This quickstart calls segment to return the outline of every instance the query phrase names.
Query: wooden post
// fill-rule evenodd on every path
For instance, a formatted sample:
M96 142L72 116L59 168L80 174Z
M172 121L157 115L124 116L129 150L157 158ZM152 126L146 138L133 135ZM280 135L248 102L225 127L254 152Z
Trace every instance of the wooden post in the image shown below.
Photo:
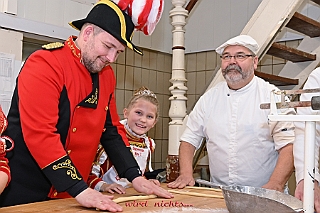
M185 85L186 80L185 75L185 59L184 34L185 32L184 27L186 23L186 18L188 15L188 11L183 7L187 0L171 0L174 7L170 12L170 17L172 18L173 32L173 44L172 51L173 49L172 64L172 77L169 81L173 84L169 89L172 95L169 99L170 103L169 115L171 119L169 123L169 141L168 154L166 166L166 178L167 182L173 181L178 177L179 173L179 158L178 154L179 144L179 139L181 134L183 130L182 126L183 124L183 120L186 115L186 103L187 99L184 94L186 93L187 89Z

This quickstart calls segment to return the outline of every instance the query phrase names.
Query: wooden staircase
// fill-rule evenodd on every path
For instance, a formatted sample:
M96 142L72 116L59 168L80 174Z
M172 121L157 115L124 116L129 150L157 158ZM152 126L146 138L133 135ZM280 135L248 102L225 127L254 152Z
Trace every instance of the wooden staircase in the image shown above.
M311 61L315 61L317 58L316 54L309 53L298 49L289 47L276 42L271 45L266 54L270 55L290 61L293 63L306 62ZM311 38L320 37L320 22L312 19L298 12L295 12L288 23L284 26ZM299 85L299 79L287 78L275 75L265 74L267 73L256 72L256 75L278 86ZM310 0L312 1L320 6L320 0ZM304 82L300 82L301 86Z
M286 63L278 75L270 74L256 71L255 75L260 77L279 87L281 89L300 89L309 75L320 63L320 25L319 20L314 20L300 13L306 5L310 4L320 7L320 0L281 0L281 4L278 0L263 0L240 34L250 35L252 37L256 40L260 47L258 51L257 55L261 60L266 54L281 58L286 60ZM286 28L297 32L302 39L299 45L296 49L284 45L279 42L281 34ZM220 82L224 80L220 69L214 77L210 84L206 89L206 91Z

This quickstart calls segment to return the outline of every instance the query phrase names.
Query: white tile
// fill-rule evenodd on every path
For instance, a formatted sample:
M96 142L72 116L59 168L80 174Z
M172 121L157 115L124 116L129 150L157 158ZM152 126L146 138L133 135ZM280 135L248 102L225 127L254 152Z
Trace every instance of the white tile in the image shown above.
M157 91L157 87L156 89L157 83L157 72L153 70L150 70L149 73L148 85L149 89L153 91Z
M136 54L135 52L127 48L126 55L126 63L127 67L128 65L130 66L134 66L134 54Z
M117 64L117 68L116 66L117 69L116 74L117 72L116 79L116 88L121 89L125 89L125 66L120 64Z
M157 58L156 62L157 60L156 70L159 71L163 72L165 68L165 58L164 54L160 53L157 54Z
M164 72L168 73L172 73L172 55L168 54L166 54L165 57L165 65Z
M129 50L127 49L124 50L126 51L120 54L119 55L116 61L117 64L120 64L125 65L126 53L125 52Z
M126 67L125 78L125 89L128 90L134 90L134 82L133 84L134 80L134 76L133 67L128 66Z
M158 70L157 75L157 87L156 92L159 93L163 94L164 93L168 91L165 91L164 86L164 74L163 72L159 72Z
M197 61L196 54L188 54L184 57L186 57L186 71L190 72L191 71L196 71L197 69L196 70L197 66L196 68L197 63L196 65Z
M216 57L217 53L214 51L208 51L210 52L206 52L206 56L205 67L206 70L215 69L217 65L217 62Z
M168 95L163 95L163 102L161 103L162 115L164 117L169 117L169 115L168 115L171 102L169 99L170 96Z
M196 72L196 94L198 94L202 95L206 88L205 89L206 83L205 84L206 80L206 72L204 71L200 71L202 72Z
M149 88L150 90L149 85L149 78L150 70L146 69L142 69L141 72L141 81L142 85L143 85Z
M206 64L206 52L199 52L201 53L197 53L196 65L196 69L197 71L201 71L205 70Z
M152 51L150 51L149 59L150 59L149 69L151 69L156 70L157 66L157 53Z
M161 139L162 137L162 119L159 119L157 123L154 128L155 128L156 132L155 130L155 138L157 139Z
M162 119L163 115L163 110L164 102L163 98L164 100L164 95L160 94L157 94L156 92L158 103L159 101L159 107L158 111L160 108L159 115L159 120Z
M140 54L135 53L134 56L134 66L138 67L142 67L142 61L144 56L138 55Z
M123 90L117 90L115 91L115 95L116 101L117 111L119 115L123 115L123 109L124 109L126 105L125 100L125 95L124 97L125 91Z
M188 88L188 94L195 94L196 92L196 73L194 72L187 72L186 75L188 81L187 81L186 85Z
M142 85L143 87L142 76L142 71L140 67L134 67L133 71L134 77L133 87L134 89L135 90L141 87Z
M147 68L148 69L150 65L150 51L144 51L144 55L142 57L142 62L141 66L144 68Z

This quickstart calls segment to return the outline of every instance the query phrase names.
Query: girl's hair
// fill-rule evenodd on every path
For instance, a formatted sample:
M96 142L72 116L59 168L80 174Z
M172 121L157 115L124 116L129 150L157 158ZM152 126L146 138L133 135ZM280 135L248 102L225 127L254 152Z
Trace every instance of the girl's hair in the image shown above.
M141 88L137 89L134 93L134 94L127 105L126 109L127 108L128 109L136 103L138 99L143 99L150 102L150 103L154 104L157 108L156 116L156 120L158 119L159 115L160 108L158 100L155 94L150 90L146 87L142 86Z

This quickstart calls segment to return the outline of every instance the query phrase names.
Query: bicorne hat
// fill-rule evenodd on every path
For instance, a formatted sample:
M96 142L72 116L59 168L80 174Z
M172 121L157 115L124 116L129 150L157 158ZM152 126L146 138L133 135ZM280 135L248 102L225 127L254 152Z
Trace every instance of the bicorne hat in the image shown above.
M70 22L69 25L78 30L81 30L82 26L86 23L90 23L95 25L101 28L112 35L114 37L120 42L132 50L141 55L143 55L142 51L137 48L132 42L132 38L135 27L130 16L120 9L117 4L109 0L101 0L96 3L89 13L86 18Z

